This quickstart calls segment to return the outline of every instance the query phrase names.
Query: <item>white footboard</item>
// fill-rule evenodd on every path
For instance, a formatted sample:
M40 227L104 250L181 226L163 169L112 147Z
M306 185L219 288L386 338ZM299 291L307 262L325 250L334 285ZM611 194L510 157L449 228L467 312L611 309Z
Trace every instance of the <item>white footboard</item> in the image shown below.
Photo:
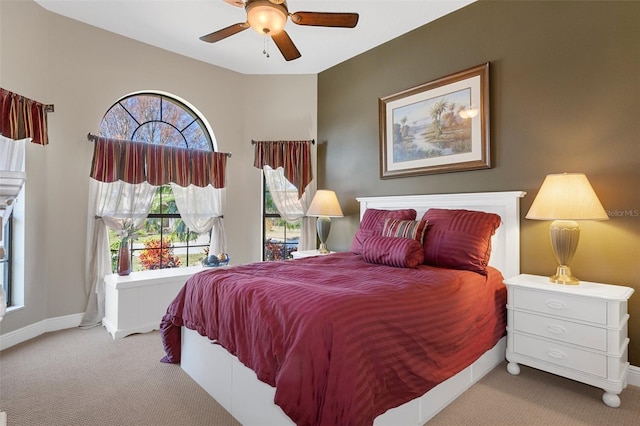
M182 327L182 345L181 368L188 374L235 418L244 425L277 426L295 425L287 415L274 402L275 388L258 380L254 372L245 366L236 358L219 345L211 343L206 337L202 337L195 331Z
M239 362L237 358L218 345L213 344L195 331L182 327L182 354L181 367L188 374L235 418L245 426L285 426L294 424L274 402L275 388L258 380L254 372ZM497 344L474 363L453 377L437 386L424 395L388 411L375 419L374 426L421 426L434 416L456 398L504 360L506 338L502 338Z

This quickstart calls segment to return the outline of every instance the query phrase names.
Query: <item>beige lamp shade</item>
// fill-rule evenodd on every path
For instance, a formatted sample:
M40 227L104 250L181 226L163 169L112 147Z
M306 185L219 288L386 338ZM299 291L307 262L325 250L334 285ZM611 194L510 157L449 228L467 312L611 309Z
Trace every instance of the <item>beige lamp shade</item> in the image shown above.
M343 217L343 214L335 192L330 190L318 190L315 195L307 211L307 216L318 217Z
M527 219L548 220L607 220L608 216L600 202L586 176L580 173L564 173L547 175L526 216Z
M307 216L318 217L316 224L318 236L320 240L320 246L318 251L323 254L329 253L330 251L327 247L326 243L331 227L331 217L343 217L343 214L335 192L330 190L318 190L315 195L307 211Z
M572 274L569 264L577 248L580 234L580 229L577 220L607 220L608 216L585 175L577 173L549 174L545 179L525 218L540 220L552 220L549 230L551 243L558 265L555 275L550 276L550 281L557 284L575 285L579 284L579 280Z

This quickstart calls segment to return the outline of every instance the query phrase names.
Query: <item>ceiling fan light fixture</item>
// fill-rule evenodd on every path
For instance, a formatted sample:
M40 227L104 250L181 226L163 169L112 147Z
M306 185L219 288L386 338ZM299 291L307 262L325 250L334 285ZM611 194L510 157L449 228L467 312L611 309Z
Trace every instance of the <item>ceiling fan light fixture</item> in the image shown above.
M247 3L246 7L248 23L254 30L260 34L276 35L283 30L287 20L288 12L286 8L280 4L275 4L267 0L256 0Z

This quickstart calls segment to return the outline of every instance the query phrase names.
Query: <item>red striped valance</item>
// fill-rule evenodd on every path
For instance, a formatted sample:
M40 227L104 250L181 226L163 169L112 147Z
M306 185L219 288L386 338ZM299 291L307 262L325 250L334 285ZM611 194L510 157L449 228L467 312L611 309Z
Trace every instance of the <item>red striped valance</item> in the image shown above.
M32 138L32 142L37 144L44 145L48 145L46 105L14 93L0 87L0 133L6 137L14 139Z
M114 182L120 180L130 183L136 184L146 181L150 184L156 186L172 183L185 187L192 184L199 187L204 187L210 184L215 188L224 188L226 184L226 163L228 154L217 152L191 150L183 148L98 137L95 141L90 177L102 182Z
M303 194L307 185L311 182L313 178L311 162L311 145L314 141L251 141L255 145L254 162L254 167L261 169L266 165L270 166L273 170L283 166L285 178L297 188L299 197Z

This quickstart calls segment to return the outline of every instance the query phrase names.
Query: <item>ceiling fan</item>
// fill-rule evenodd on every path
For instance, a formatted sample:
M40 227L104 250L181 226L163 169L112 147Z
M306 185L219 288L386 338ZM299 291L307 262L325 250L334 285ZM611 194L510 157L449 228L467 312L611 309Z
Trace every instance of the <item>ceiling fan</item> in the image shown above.
M289 13L286 0L224 0L225 2L234 6L241 7L246 10L247 18L246 22L237 23L199 38L204 42L214 43L245 30L251 27L257 32L266 36L270 36L282 54L286 61L292 61L302 56L284 29L288 16L294 24L310 26L354 28L357 24L359 17L358 13L312 12L301 12Z

